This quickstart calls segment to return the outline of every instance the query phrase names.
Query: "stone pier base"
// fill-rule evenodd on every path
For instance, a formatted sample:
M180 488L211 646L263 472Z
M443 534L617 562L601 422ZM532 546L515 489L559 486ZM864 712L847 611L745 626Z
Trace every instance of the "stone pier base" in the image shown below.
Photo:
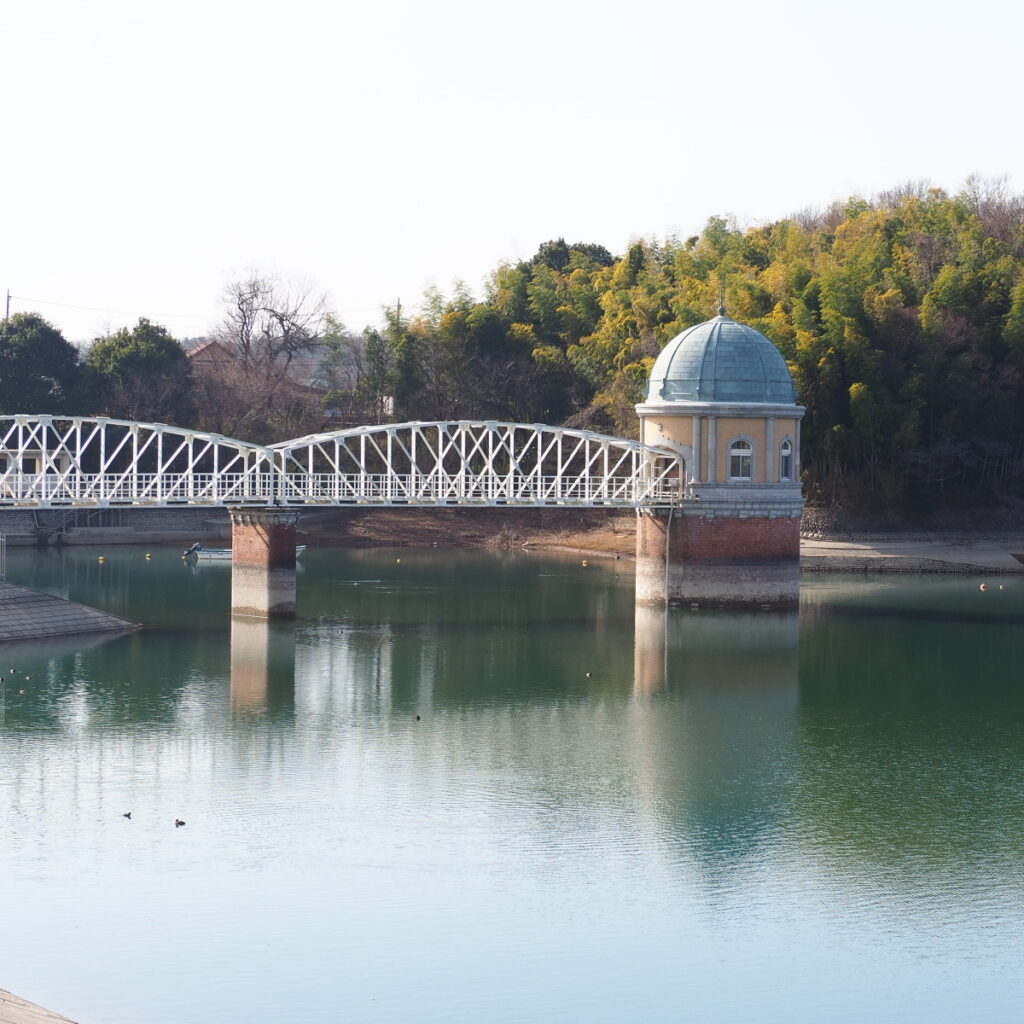
M636 602L640 604L719 608L795 608L799 600L799 516L762 517L673 515L644 510L637 520Z
M269 509L229 509L232 526L232 615L272 619L294 619L296 586L295 559L297 512L292 510Z

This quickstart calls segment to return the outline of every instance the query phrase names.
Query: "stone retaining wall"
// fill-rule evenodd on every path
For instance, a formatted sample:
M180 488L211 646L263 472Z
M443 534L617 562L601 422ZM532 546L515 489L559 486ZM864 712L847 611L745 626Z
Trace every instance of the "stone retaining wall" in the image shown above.
M1024 571L1024 565L1020 569L991 567L910 556L873 557L823 556L802 556L800 562L801 573L855 573L859 574L876 573L946 574L1013 576Z
M193 542L197 540L226 540L230 535L230 522L225 508L118 508L87 510L41 509L37 510L0 508L0 531L12 546L60 544Z
M96 609L23 587L0 582L0 642L38 638L47 638L104 631L124 631L139 628L136 624Z

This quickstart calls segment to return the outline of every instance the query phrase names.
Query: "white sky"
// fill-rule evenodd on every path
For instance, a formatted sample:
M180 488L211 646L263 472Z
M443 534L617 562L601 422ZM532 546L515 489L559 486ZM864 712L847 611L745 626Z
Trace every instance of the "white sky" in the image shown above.
M548 238L598 242L620 255L632 237L696 234L711 214L734 214L742 224L769 221L801 209L923 178L954 192L972 172L1024 187L1020 56L1024 11L1019 3L898 0L660 3L649 0L518 0L514 3L267 0L87 0L0 0L2 140L0 242L0 288L12 291L12 312L38 310L76 341L149 317L180 337L202 335L216 322L224 283L256 268L315 283L351 328L379 322L382 304L414 306L431 283L447 292L461 278L479 295L483 278L501 261L528 257Z

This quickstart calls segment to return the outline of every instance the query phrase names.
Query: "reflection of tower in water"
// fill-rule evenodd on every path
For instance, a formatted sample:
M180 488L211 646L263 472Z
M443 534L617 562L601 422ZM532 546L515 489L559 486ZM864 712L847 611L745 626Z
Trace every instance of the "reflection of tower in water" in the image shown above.
M636 603L635 610L634 666L634 693L638 695L658 693L666 688L667 634L667 620L669 613L668 608Z
M797 612L698 612L690 614L638 603L635 609L634 690L636 694L652 694L668 688L674 690L719 685L729 689L739 686L792 688L795 700L798 669L799 616Z
M231 674L230 697L232 712L265 713L272 704L294 705L295 665L295 639L294 624L234 616L231 621Z
M756 854L783 820L789 800L792 762L795 756L799 692L798 652L799 620L797 613L681 613L640 606L636 609L634 704L635 749L644 751L638 762L641 797L669 829L674 843L681 844L712 873Z

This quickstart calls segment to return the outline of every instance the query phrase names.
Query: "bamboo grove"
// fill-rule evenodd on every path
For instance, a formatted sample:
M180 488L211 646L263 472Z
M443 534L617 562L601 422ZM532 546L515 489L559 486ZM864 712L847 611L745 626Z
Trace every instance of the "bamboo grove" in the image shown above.
M481 302L459 288L451 299L429 296L425 313L405 323L391 310L385 340L393 360L387 373L402 416L478 415L559 422L635 437L634 403L641 399L653 358L674 334L713 315L722 295L730 316L756 327L778 345L790 365L806 415L803 431L804 484L810 500L825 505L926 508L1018 499L1024 490L1024 201L999 186L973 182L956 197L925 186L908 186L867 202L860 198L763 226L739 229L722 218L712 218L698 237L636 242L617 260L599 246L548 242L531 261L498 267Z

